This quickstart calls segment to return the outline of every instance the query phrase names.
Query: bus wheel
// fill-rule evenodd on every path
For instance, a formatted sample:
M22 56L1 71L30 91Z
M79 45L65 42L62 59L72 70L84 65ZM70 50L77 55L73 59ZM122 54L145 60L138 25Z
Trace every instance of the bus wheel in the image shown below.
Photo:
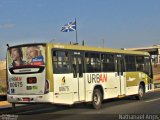
M101 107L102 101L102 94L100 90L99 89L95 89L93 92L92 104L93 108L98 109L102 108Z
M137 100L143 100L144 94L144 88L141 84L139 87L138 94L136 97Z

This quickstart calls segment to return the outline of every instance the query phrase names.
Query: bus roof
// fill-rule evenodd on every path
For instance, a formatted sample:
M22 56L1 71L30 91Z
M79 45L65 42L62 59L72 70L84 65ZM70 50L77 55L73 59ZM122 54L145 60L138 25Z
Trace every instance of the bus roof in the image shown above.
M28 46L41 45L46 45L46 43L26 43L28 44L23 44L11 46L8 47L10 48L21 47Z
M22 44L13 46L9 46L9 48L20 47L28 46L39 45L46 45L50 48L53 49L51 48L64 49L75 50L86 51L101 52L106 52L115 53L124 54L128 54L143 55L151 55L147 52L138 51L124 50L119 49L107 48L98 47L88 46L76 45L68 44L52 43L31 43L27 44Z
M75 45L65 44L61 44L51 43L47 43L47 47L48 46L51 48L63 49L76 50L88 51L99 52L106 52L115 53L124 54L128 54L143 55L151 55L147 52L136 51L126 50L117 49L109 48L95 47L89 46Z

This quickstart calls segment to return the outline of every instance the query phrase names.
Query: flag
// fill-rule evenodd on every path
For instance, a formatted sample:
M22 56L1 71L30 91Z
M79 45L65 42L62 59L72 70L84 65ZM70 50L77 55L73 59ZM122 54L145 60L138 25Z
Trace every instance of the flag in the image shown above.
M62 27L61 31L64 32L69 32L77 30L76 29L76 20L75 20L71 22L70 22Z

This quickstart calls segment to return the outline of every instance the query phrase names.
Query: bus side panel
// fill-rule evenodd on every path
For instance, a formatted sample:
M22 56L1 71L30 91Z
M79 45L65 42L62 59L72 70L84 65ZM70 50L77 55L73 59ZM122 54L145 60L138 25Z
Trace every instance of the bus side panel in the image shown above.
M126 75L126 95L131 95L138 94L138 91L140 82L144 82L145 83L145 87L147 87L148 83L147 85L147 75L145 73L139 72L127 72Z
M72 73L70 74L55 74L53 75L54 81L54 103L63 104L73 104L74 98L77 98L78 94L76 89L78 89L76 81L73 80L73 75Z
M105 89L104 99L113 98L118 97L116 96L120 95L120 78L117 74L117 72L113 73L107 73L107 81L104 89Z
M86 84L85 82L86 86L86 101L92 101L92 96L94 88L96 85L105 86L105 84L107 81L107 74L101 73L85 73L85 80ZM104 92L104 89L103 90Z
M117 73L87 73L85 74L86 86L86 101L92 101L92 97L95 86L101 86L103 90L104 99L117 97L120 93L120 85L119 76L118 78Z

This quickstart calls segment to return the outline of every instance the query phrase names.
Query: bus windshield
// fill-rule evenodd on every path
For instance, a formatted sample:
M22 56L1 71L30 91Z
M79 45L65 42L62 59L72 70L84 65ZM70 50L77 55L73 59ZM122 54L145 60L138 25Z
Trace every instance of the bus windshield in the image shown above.
M42 45L30 45L28 46L12 47L8 49L8 57L7 55L8 61L8 68L24 68L25 66L25 69L28 65L30 67L37 66L44 66L45 62L45 53L44 46Z

